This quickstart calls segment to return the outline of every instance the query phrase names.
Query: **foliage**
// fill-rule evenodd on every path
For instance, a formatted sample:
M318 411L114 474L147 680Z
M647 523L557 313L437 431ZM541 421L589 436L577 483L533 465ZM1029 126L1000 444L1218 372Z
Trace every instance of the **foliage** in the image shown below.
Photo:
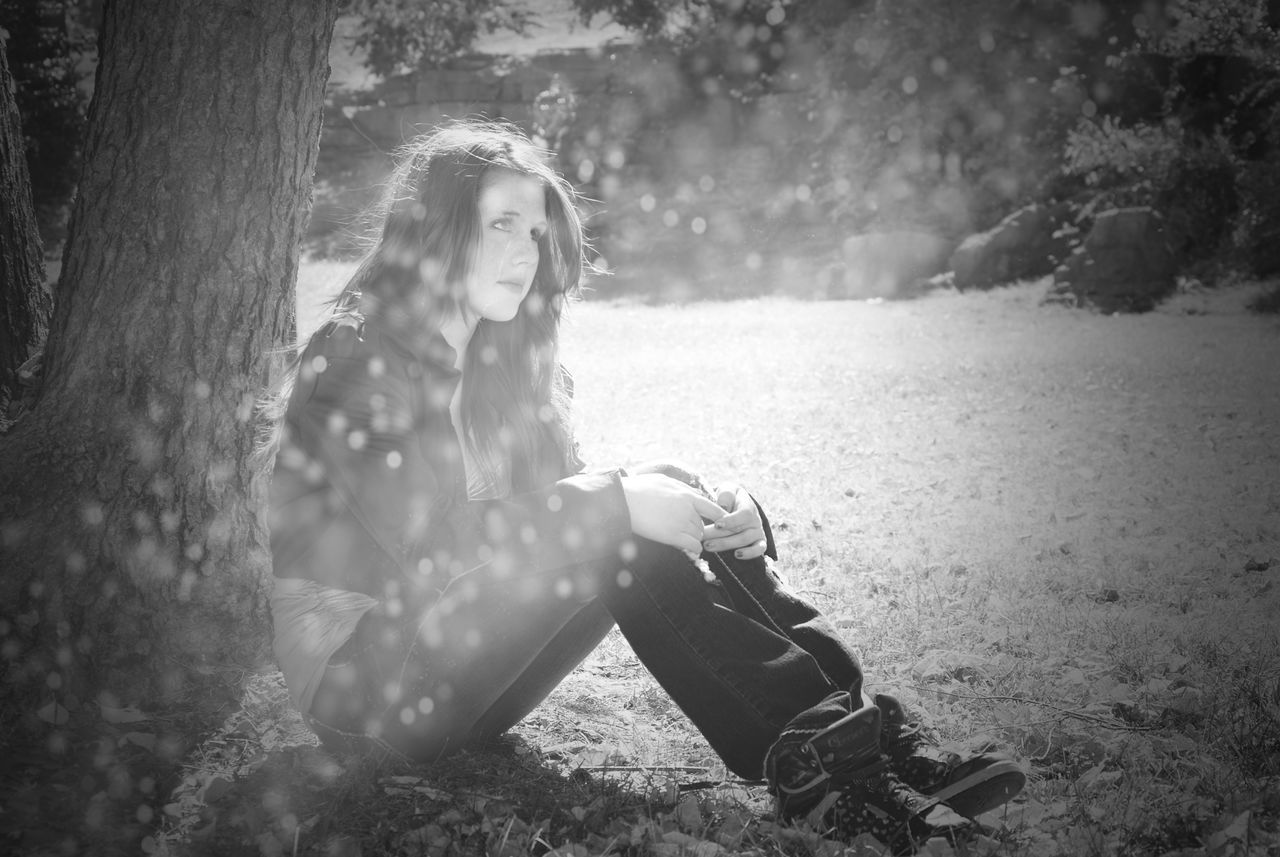
M1165 172L1176 158L1185 142L1184 136L1176 126L1153 126L1141 123L1126 128L1114 116L1104 116L1098 121L1083 118L1068 133L1064 149L1064 169L1067 174L1082 177L1087 185L1106 187L1121 183L1133 183L1149 189L1155 175Z
M367 52L367 64L371 71L385 77L407 70L441 66L470 49L479 35L505 29L521 32L531 24L531 14L506 0L350 0L347 11L361 18L354 45Z
M1280 148L1265 160L1245 164L1237 176L1238 192L1241 200L1240 213L1234 223L1233 243L1238 250L1244 267L1259 276L1273 276L1280 273Z
M1082 181L1097 208L1106 205L1150 205L1165 217L1171 240L1185 270L1196 275L1236 267L1261 275L1280 267L1272 258L1275 230L1280 227L1280 210L1273 201L1280 192L1280 175L1270 166L1280 151L1276 122L1280 117L1280 38L1261 0L1183 0L1167 5L1163 15L1141 18L1132 43L1124 45L1114 64L1119 67L1136 57L1156 58L1165 69L1161 106L1156 115L1131 122L1114 113L1083 117L1068 133L1063 149L1063 172Z
M77 178L88 97L82 86L84 72L78 61L89 51L92 43L91 4L77 0L0 0L0 30L8 32L7 49L17 89L15 94L21 116L34 203L45 246L57 245Z
M1277 36L1267 0L1176 0L1166 6L1162 21L1145 21L1140 33L1144 49L1167 55L1187 57L1206 54L1235 55L1279 62L1274 52L1277 46Z
M1275 220L1269 200L1280 196L1271 172L1254 163L1280 145L1280 49L1274 16L1262 0L1181 0L1160 6L1136 0L1105 4L1038 0L965 0L803 4L765 0L655 0L637 5L609 0L576 0L584 21L602 12L670 49L686 103L651 116L643 125L662 138L625 140L630 160L651 166L642 192L657 197L656 211L683 225L697 216L710 223L711 194L693 202L687 190L709 177L734 212L731 236L750 235L756 250L804 237L837 236L875 229L920 228L957 239L994 223L1019 204L1071 197L1093 209L1115 204L1153 205L1163 212L1180 257L1191 272L1240 266L1262 273ZM686 126L720 122L734 131L703 131L700 145L727 147L709 163L660 144L696 137ZM733 194L733 166L763 147L771 164L749 192ZM633 217L620 226L630 247L663 242L666 232L639 230ZM704 244L724 237L708 228Z

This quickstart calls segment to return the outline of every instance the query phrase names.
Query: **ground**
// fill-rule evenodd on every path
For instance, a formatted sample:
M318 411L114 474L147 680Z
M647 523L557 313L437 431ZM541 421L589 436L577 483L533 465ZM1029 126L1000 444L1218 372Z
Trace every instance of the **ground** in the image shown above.
M580 442L593 467L671 456L696 464L710 482L740 479L766 506L777 530L783 575L826 610L862 654L872 686L900 694L944 740L970 747L993 741L1024 760L1030 784L1019 800L982 819L989 829L970 854L1275 854L1280 809L1280 488L1280 448L1273 436L1280 419L1280 322L1243 312L1247 289L1183 293L1151 315L1110 317L1041 303L1043 281L977 294L939 293L900 303L801 302L777 298L658 307L600 300L571 308L562 357L574 373ZM241 712L187 760L186 784L156 806L164 821L146 849L170 854L598 854L838 853L810 832L772 823L764 790L731 777L615 634L505 741L432 767L402 768L325 754L290 708L277 672L254 677ZM314 323L313 297L339 282L343 269L312 265L304 272L302 326ZM877 843L862 840L845 853L879 854Z

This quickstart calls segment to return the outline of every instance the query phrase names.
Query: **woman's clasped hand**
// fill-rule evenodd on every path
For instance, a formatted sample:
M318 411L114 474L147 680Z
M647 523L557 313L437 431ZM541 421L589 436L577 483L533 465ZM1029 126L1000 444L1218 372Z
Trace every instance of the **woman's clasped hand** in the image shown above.
M652 473L625 477L621 480L631 518L632 530L638 535L679 549L696 558L704 549L716 553L732 551L738 559L752 559L763 555L767 544L763 522L758 509L745 490L737 486L726 486L717 491L714 503L689 485L662 474Z
M653 473L622 477L621 481L631 519L632 530L635 534L676 548L695 556L702 552L705 531L704 521L715 523L725 517L726 511L690 486L666 475Z

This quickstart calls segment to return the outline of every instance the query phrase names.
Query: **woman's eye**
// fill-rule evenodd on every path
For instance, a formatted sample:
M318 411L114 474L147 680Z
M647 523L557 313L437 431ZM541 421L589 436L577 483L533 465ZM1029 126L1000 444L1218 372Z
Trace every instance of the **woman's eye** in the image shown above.
M510 231L510 226L509 221L504 218L495 221L491 223L491 227L503 231Z

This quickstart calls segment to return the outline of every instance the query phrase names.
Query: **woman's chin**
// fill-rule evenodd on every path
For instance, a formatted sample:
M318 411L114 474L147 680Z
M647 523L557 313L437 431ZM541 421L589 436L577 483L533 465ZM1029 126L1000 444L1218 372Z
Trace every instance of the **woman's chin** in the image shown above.
M489 321L499 323L508 322L514 319L518 313L519 309L519 304L509 306L496 306L488 308L481 314L483 318Z

